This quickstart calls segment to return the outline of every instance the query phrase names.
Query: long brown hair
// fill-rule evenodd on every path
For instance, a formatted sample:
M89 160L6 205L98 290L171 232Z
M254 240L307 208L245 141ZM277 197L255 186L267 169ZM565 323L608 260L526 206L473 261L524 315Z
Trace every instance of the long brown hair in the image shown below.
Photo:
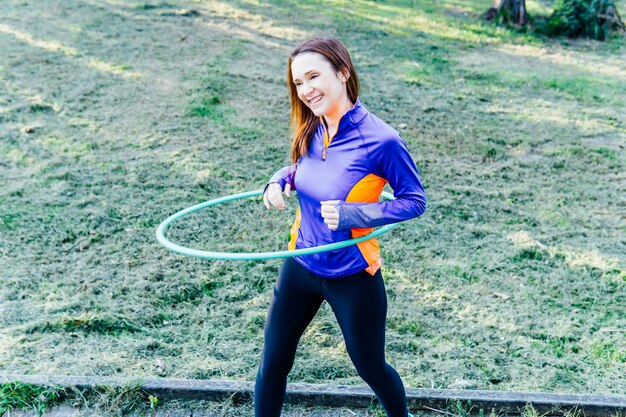
M312 38L300 43L289 56L287 68L287 84L289 89L291 105L291 130L293 135L292 150L292 163L297 163L301 156L307 155L310 142L319 125L319 119L299 97L293 79L291 71L291 65L294 58L301 53L312 52L318 53L325 57L336 72L348 70L349 76L346 84L348 97L352 104L356 102L359 91L359 81L349 53L341 42L332 38Z

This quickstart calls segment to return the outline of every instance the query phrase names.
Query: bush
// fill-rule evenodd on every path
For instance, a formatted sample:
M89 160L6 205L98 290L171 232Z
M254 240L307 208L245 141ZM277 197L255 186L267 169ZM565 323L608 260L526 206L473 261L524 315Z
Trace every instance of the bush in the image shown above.
M565 35L571 37L586 37L598 40L605 40L610 30L624 30L624 24L621 20L613 0L559 0L555 9L543 28L543 32L551 36Z

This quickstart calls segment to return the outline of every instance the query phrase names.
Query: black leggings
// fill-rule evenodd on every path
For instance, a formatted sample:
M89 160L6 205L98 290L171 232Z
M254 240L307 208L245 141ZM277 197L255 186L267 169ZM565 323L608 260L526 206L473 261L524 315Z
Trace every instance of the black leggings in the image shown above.
M407 417L406 395L402 381L395 369L385 362L384 347L387 301L384 284L380 270L373 276L365 271L343 278L324 278L310 272L291 258L287 258L283 265L274 288L274 293L266 320L264 348L256 379L254 401L255 417L279 417L284 400L288 375L292 367L299 339L325 299L330 304L343 333L348 353L359 375L373 390L389 417Z

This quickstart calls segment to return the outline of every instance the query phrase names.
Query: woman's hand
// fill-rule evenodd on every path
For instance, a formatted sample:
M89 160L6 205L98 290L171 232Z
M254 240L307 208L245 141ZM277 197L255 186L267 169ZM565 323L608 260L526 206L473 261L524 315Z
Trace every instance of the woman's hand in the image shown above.
M337 205L339 202L339 200L331 200L327 201L321 201L321 214L324 219L324 223L326 223L330 230L334 231L337 230L339 223L339 211Z
M263 200L265 205L267 209L270 209L270 203L275 207L281 210L285 210L285 203L282 197L282 192L280 184L272 182L268 185L263 195ZM289 198L290 196L291 184L287 183L284 190L285 196Z

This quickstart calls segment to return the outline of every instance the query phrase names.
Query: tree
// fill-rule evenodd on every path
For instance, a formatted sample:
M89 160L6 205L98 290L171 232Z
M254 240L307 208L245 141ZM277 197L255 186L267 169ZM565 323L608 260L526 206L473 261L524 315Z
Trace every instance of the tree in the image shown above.
M529 18L526 7L525 0L497 0L493 7L488 10L485 15L486 20L492 20L497 17L500 23L510 23L522 26L526 25L529 21Z

